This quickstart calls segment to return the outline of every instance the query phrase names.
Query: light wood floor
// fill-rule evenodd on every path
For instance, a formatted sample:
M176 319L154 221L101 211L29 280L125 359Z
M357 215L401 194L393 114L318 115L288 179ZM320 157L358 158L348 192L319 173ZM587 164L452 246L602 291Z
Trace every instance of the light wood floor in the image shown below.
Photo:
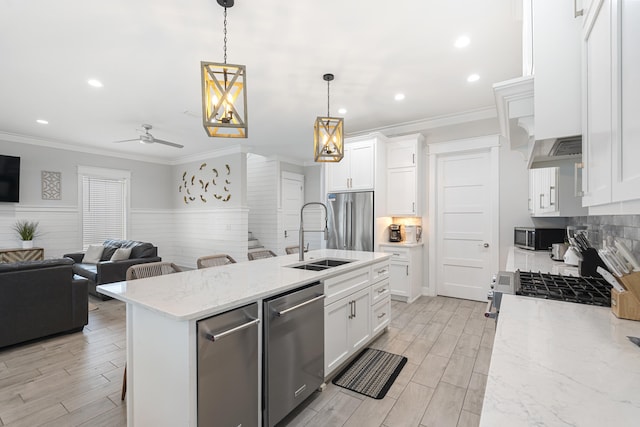
M383 400L375 400L331 384L322 392L317 392L279 425L290 427L340 426L359 427L449 427L467 427L478 426L495 332L495 321L484 318L485 303L441 297L422 297L412 304L392 302L392 323L387 333L374 342L371 347L406 356L409 360Z
M483 317L484 303L440 297L423 297L409 305L393 301L393 323L372 347L407 356L409 361L385 398L381 400L375 400L328 383L324 392L316 393L280 425L285 426L321 426L325 427L352 426L366 427L427 426L478 426L494 335L494 322ZM88 426L95 427L126 426L126 406L119 400L125 361L125 305L115 300L103 302L90 297L90 301L99 308L89 312L89 323L82 333L61 336L0 351L0 426Z
M69 427L74 426L109 427L126 426L126 407L120 399L123 373L126 358L125 347L125 304L115 300L103 302L90 296L90 301L99 308L89 312L89 323L81 333L68 334L0 351L0 426L22 427L51 426Z

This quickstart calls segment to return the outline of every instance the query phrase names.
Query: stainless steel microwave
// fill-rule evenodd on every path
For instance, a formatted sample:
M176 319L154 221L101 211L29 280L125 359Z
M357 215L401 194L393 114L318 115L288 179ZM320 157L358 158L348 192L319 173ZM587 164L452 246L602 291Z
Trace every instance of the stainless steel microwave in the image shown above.
M514 227L514 246L524 249L531 250L547 250L551 247L553 243L564 243L566 236L566 230L563 228L547 228L525 227Z

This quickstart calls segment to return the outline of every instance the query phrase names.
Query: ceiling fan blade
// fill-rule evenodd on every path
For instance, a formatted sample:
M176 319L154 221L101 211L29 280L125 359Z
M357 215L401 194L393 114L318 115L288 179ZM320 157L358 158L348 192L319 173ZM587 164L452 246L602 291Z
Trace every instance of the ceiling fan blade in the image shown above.
M134 141L139 141L140 139L141 138L137 138L133 139L122 140L114 141L111 142L115 143L120 143Z
M155 138L154 137L153 142L156 143L162 144L178 148L182 148L184 147L183 145L167 141Z

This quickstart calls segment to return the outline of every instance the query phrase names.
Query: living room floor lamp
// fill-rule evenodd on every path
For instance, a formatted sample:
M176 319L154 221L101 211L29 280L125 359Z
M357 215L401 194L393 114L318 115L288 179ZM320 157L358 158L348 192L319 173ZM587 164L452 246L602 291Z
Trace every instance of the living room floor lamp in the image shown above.
M234 6L234 0L216 0L224 9L224 63L201 62L202 80L202 91L203 125L207 133L211 137L240 138L247 138L248 132L246 82L246 67L243 65L227 64L227 8Z
M323 75L323 80L327 82L327 117L317 117L314 126L314 158L315 162L338 162L344 157L344 125L343 118L330 117L330 105L329 86L330 82L334 80L334 75L329 73Z

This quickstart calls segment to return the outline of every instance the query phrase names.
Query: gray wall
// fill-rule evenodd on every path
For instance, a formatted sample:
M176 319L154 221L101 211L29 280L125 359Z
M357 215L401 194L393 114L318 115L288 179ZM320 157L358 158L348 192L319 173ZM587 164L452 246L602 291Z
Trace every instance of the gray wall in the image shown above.
M0 140L0 154L21 157L20 204L27 205L58 206L77 206L78 196L77 170L78 166L87 166L125 170L131 171L131 208L138 209L164 209L173 207L169 190L171 182L171 166L107 156L85 153L22 143L4 141ZM41 200L41 171L48 171L61 172L61 200Z

